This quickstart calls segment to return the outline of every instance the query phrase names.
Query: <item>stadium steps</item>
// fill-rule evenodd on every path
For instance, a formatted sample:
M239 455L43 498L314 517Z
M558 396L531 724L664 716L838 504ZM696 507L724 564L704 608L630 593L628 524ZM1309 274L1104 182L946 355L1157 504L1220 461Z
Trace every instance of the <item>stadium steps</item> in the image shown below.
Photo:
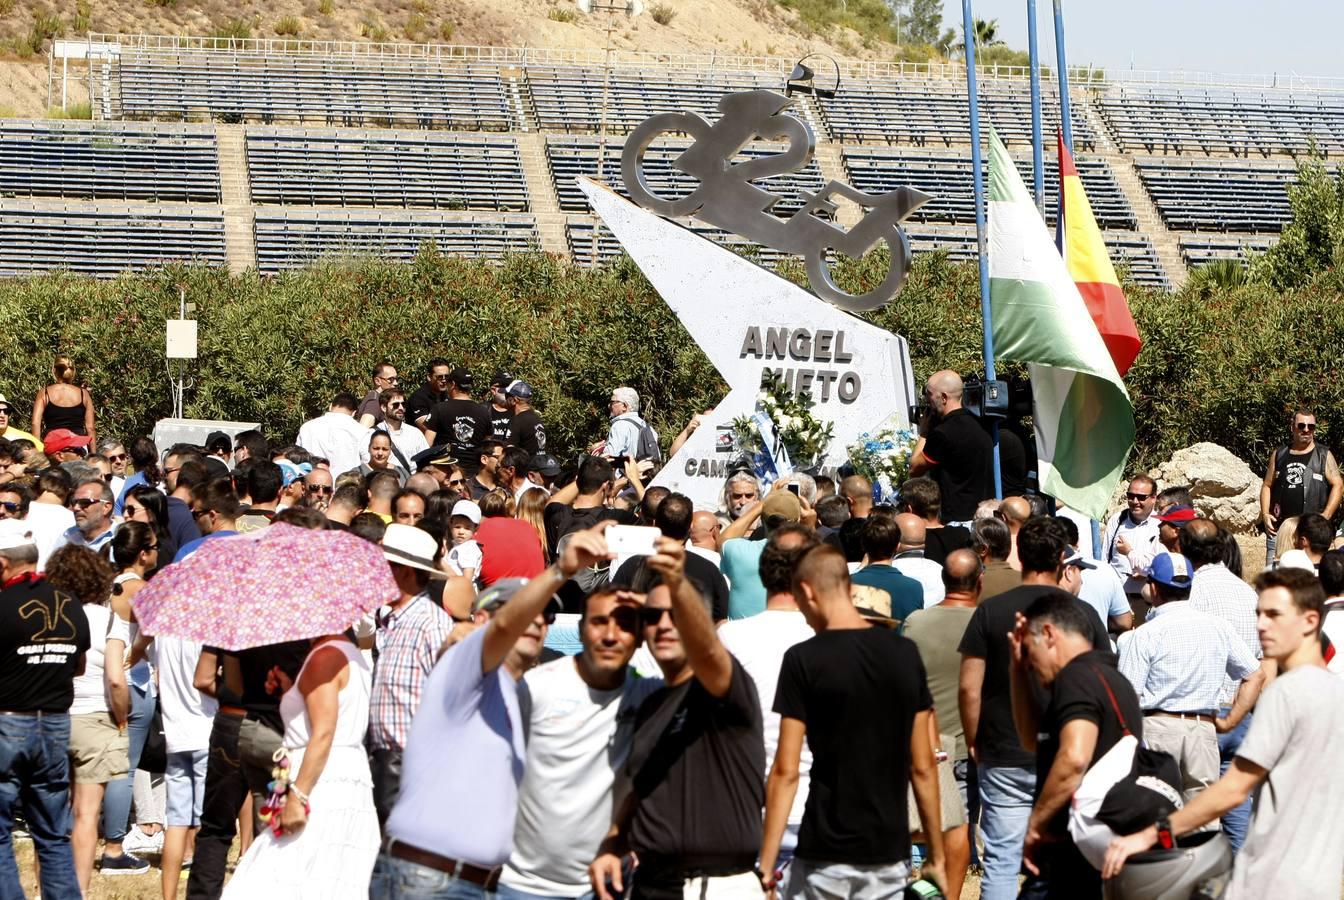
M816 148L815 157L824 179L828 181L834 180L849 184L850 178L843 161L843 151L839 144L819 140ZM839 204L838 221L847 228L854 227L862 217L862 209L856 205L843 202Z
M522 68L501 68L501 77L505 85L511 112L518 130L522 132L536 132L538 128L537 118L530 99L530 93L526 85L526 74Z
M257 263L250 192L250 184L246 161L245 126L220 124L215 126L219 158L221 199L223 206L226 258L229 270L236 274L255 267Z
M1104 155L1116 155L1122 152L1113 139L1108 125L1091 100L1089 93L1081 102L1075 100L1075 109L1080 105L1085 118L1094 133L1096 142L1096 153Z
M541 247L547 252L566 256L569 251L565 228L566 217L561 211L552 173L546 155L546 144L544 136L533 130L516 134L522 171L527 182L530 209L535 214Z
M1158 258L1166 272L1173 289L1182 285L1189 274L1177 235L1167 228L1156 207L1140 179L1132 157L1113 153L1103 155L1110 166L1116 182L1124 193L1136 217L1139 231L1148 234Z

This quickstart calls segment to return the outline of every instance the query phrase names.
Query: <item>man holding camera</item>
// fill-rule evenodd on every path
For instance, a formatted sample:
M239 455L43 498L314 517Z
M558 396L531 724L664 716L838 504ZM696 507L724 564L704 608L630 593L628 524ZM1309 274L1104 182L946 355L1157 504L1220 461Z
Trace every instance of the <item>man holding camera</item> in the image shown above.
M923 390L928 409L919 421L919 438L910 462L910 476L928 475L938 483L942 499L942 519L945 524L969 526L978 502L994 495L992 440L971 412L962 405L964 387L962 379L955 371L943 370L931 376Z

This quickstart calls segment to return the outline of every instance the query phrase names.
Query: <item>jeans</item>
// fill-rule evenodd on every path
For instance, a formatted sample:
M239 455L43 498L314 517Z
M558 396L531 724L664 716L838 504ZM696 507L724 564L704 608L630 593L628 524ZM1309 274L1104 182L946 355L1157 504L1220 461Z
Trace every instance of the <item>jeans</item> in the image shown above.
M69 715L63 714L0 716L0 898L24 898L11 842L16 806L22 809L40 864L40 889L43 896L51 898L76 898L82 895L76 877L69 835L73 824L70 809L70 767L67 753L70 729Z
M1040 875L1029 875L1018 896L1020 900L1102 900L1102 884L1099 871L1085 859L1070 839L1061 842L1043 845L1037 853L1036 862L1040 871Z
M243 773L238 747L241 717L224 713L216 713L211 732L200 827L196 840L194 858L187 885L187 900L218 900L223 888L228 853L236 832L235 821L248 792L247 780Z
M1252 807L1252 798L1248 797L1243 803L1225 813L1221 820L1222 828L1232 846L1234 854L1240 849L1246 838ZM1249 712L1232 731L1218 735L1218 741L1220 761L1219 774L1225 774L1246 736L1253 714ZM1220 711L1220 716L1228 716L1231 707L1223 707Z
M524 891L500 883L497 888L496 897L500 900L568 900L568 896L538 894ZM592 900L595 896L592 891L587 891L572 900Z
M981 900L1013 900L1018 894L1018 876L1021 869L1023 847L1032 806L1036 775L1035 770L1026 768L980 766L978 770L981 805L981 830L983 838Z
M965 809L968 828L968 839L971 853L970 864L978 866L981 862L977 846L976 833L981 813L977 768L973 760L968 757L954 762L953 767L954 776Z
M127 726L129 742L129 764L127 776L107 782L102 809L102 832L106 840L113 843L120 842L128 831L133 792L133 780L146 744L158 698L134 685L129 685L131 706ZM140 821L150 821L141 815Z
M905 862L875 865L815 862L796 858L788 875L782 896L787 900L826 900L843 897L853 900L875 900L900 896L911 880L911 866Z
M262 808L270 793L268 786L271 780L271 772L274 767L274 753L282 745L282 735L261 721L245 717L240 726L238 736L238 749L242 770L253 799L255 830L260 835L264 826L259 817Z
M374 803L381 829L385 825L399 796L402 771L403 751L399 749L381 748L374 748L369 751Z
M392 857L385 851L381 851L376 861L370 879L369 900L490 900L496 896L479 885L453 877L449 874L408 861Z

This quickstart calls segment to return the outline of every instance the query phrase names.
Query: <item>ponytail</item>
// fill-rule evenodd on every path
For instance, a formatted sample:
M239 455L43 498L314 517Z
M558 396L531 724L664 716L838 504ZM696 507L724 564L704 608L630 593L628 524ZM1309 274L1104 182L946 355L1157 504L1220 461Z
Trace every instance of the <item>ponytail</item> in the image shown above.
M52 370L54 378L60 383L71 384L75 382L77 375L76 369L73 360L67 356L57 356L54 362Z

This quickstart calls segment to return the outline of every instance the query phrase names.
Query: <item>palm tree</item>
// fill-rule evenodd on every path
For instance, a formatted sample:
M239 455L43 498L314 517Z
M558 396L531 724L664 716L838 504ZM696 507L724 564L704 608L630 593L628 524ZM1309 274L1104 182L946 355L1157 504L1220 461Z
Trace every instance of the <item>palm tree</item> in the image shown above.
M1002 46L1006 43L997 37L999 24L997 19L985 20L977 17L973 20L975 35L975 43L977 51L996 46ZM952 52L965 56L965 49L964 40L959 40L949 46Z

